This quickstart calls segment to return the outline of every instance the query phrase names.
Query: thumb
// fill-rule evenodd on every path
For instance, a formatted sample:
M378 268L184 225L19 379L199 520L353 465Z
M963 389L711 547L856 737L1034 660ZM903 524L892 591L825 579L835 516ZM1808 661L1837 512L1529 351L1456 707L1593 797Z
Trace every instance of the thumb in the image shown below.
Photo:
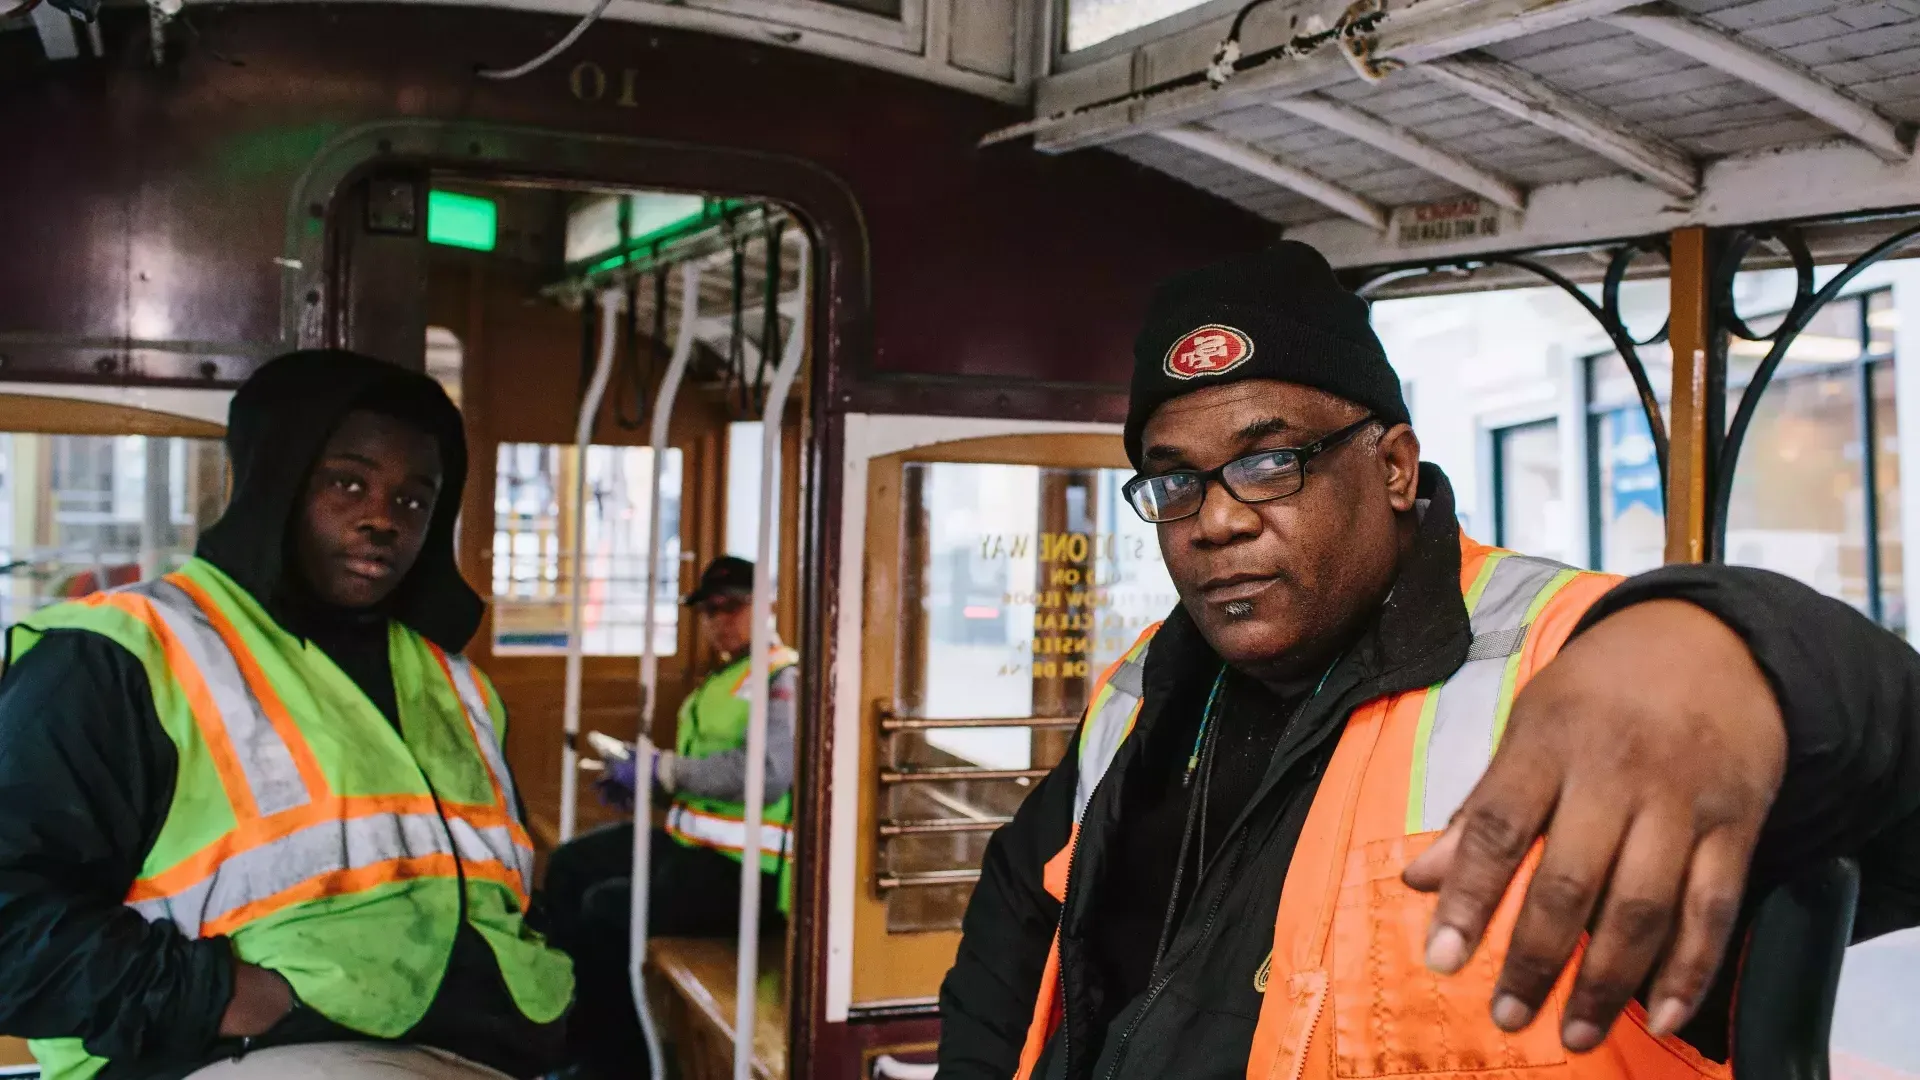
M1433 845L1409 863L1402 874L1402 881L1414 890L1425 893L1436 892L1449 874L1460 843L1461 829L1457 818Z

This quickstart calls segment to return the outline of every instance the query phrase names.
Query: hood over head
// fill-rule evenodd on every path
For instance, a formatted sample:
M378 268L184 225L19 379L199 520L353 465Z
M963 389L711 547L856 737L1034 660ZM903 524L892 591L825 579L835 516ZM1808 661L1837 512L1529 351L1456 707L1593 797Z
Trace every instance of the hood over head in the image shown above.
M290 533L313 468L337 426L351 411L364 410L399 418L434 436L444 465L442 486L419 558L381 610L447 651L461 652L477 630L485 606L459 573L452 541L467 472L467 452L461 415L439 384L427 376L347 349L314 349L285 354L265 364L233 395L226 441L232 469L232 496L224 515L201 535L196 554L225 572L280 619L296 602L287 575Z

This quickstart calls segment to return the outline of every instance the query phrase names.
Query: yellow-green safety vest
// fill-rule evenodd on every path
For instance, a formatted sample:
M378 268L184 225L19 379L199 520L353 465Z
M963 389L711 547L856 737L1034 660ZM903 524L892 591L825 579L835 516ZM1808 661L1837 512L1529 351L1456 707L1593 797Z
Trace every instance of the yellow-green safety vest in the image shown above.
M503 754L504 707L483 673L396 622L389 624L390 657L400 715L400 731L321 650L280 629L253 597L208 562L196 560L166 578L43 609L9 633L7 660L17 660L50 630L75 629L98 633L127 649L145 668L157 716L179 753L178 781L166 818L125 903L150 921L171 921L189 938L227 936L238 959L281 973L306 1007L345 1027L378 1038L399 1038L424 1016L440 987L460 924L464 879L466 919L492 948L511 998L530 1021L549 1024L565 1013L573 992L571 962L524 925L534 859ZM31 1043L47 1080L84 1080L108 1064L70 1037Z
M740 749L746 745L750 711L751 657L743 657L709 676L680 706L675 750L682 758L699 759ZM667 832L681 844L711 848L739 861L745 846L745 804L676 793L667 816ZM791 860L793 796L791 790L764 806L760 847L762 872L784 874ZM769 677L798 663L798 653L783 646L772 649L768 667ZM782 897L785 910L786 889L783 881Z

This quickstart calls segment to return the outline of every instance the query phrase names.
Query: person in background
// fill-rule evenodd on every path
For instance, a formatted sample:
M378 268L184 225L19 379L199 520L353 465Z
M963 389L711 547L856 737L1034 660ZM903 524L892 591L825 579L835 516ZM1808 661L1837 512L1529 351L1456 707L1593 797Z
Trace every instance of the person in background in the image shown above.
M1729 1080L1731 986L1751 898L1828 859L1856 858L1863 879L1854 934L1867 938L1920 923L1920 655L1847 605L1775 573L1720 565L1671 566L1624 580L1480 545L1461 532L1448 479L1421 456L1398 379L1370 325L1366 301L1346 291L1317 250L1291 243L1171 279L1154 296L1138 339L1124 447L1139 474L1124 489L1132 510L1154 525L1180 604L1097 681L1075 746L989 843L941 998L940 1080L1084 1080L1520 1076L1538 1080ZM1739 1001L1762 1016L1803 1002Z
M744 826L751 660L753 563L725 555L711 562L683 604L697 614L701 632L721 662L680 705L674 750L650 755L652 787L667 804L665 827L653 835L648 883L650 937L732 937L737 933ZM633 824L627 821L583 834L552 852L538 906L541 924L575 960L582 989L571 1029L578 1076L630 1077L647 1064L628 980ZM769 664L768 713L761 853L761 921L769 933L778 933L789 902L798 654L773 637ZM636 767L647 767L647 754L612 764L599 786L607 801L630 812L636 795Z
M184 568L161 579L40 610L9 632L0 721L0 1031L28 1038L48 1080L295 1080L408 1076L451 1079L541 1075L560 1064L573 985L569 961L525 924L534 854L502 748L506 715L489 681L461 656L484 610L455 567L453 533L468 464L460 414L432 379L362 355L329 350L292 353L267 363L233 396L227 440L233 471L232 502Z

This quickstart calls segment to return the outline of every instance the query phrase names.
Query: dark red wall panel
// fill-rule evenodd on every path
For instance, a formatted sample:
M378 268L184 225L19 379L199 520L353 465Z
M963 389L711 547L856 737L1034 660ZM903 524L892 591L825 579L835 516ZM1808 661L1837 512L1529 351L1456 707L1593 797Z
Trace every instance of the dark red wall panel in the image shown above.
M527 78L502 84L475 78L475 66L518 62L566 28L563 20L514 13L420 6L272 7L191 10L192 32L176 26L168 68L151 66L143 16L108 22L109 59L46 64L29 33L0 40L0 193L0 331L106 341L126 337L182 342L218 358L223 381L246 373L223 353L276 340L289 198L302 170L326 140L359 123L405 117L451 118L742 148L806 159L843 180L864 217L870 258L872 355L840 358L843 386L891 376L1123 384L1131 333L1151 283L1168 272L1267 241L1271 228L1218 201L1103 152L1048 158L1021 144L976 150L978 135L1018 117L1009 107L902 77L756 43L609 22L596 26L568 56ZM157 378L192 373L196 365L134 353L135 370ZM605 94L583 102L571 76L583 61L605 73ZM926 391L883 391L872 405L911 407Z

